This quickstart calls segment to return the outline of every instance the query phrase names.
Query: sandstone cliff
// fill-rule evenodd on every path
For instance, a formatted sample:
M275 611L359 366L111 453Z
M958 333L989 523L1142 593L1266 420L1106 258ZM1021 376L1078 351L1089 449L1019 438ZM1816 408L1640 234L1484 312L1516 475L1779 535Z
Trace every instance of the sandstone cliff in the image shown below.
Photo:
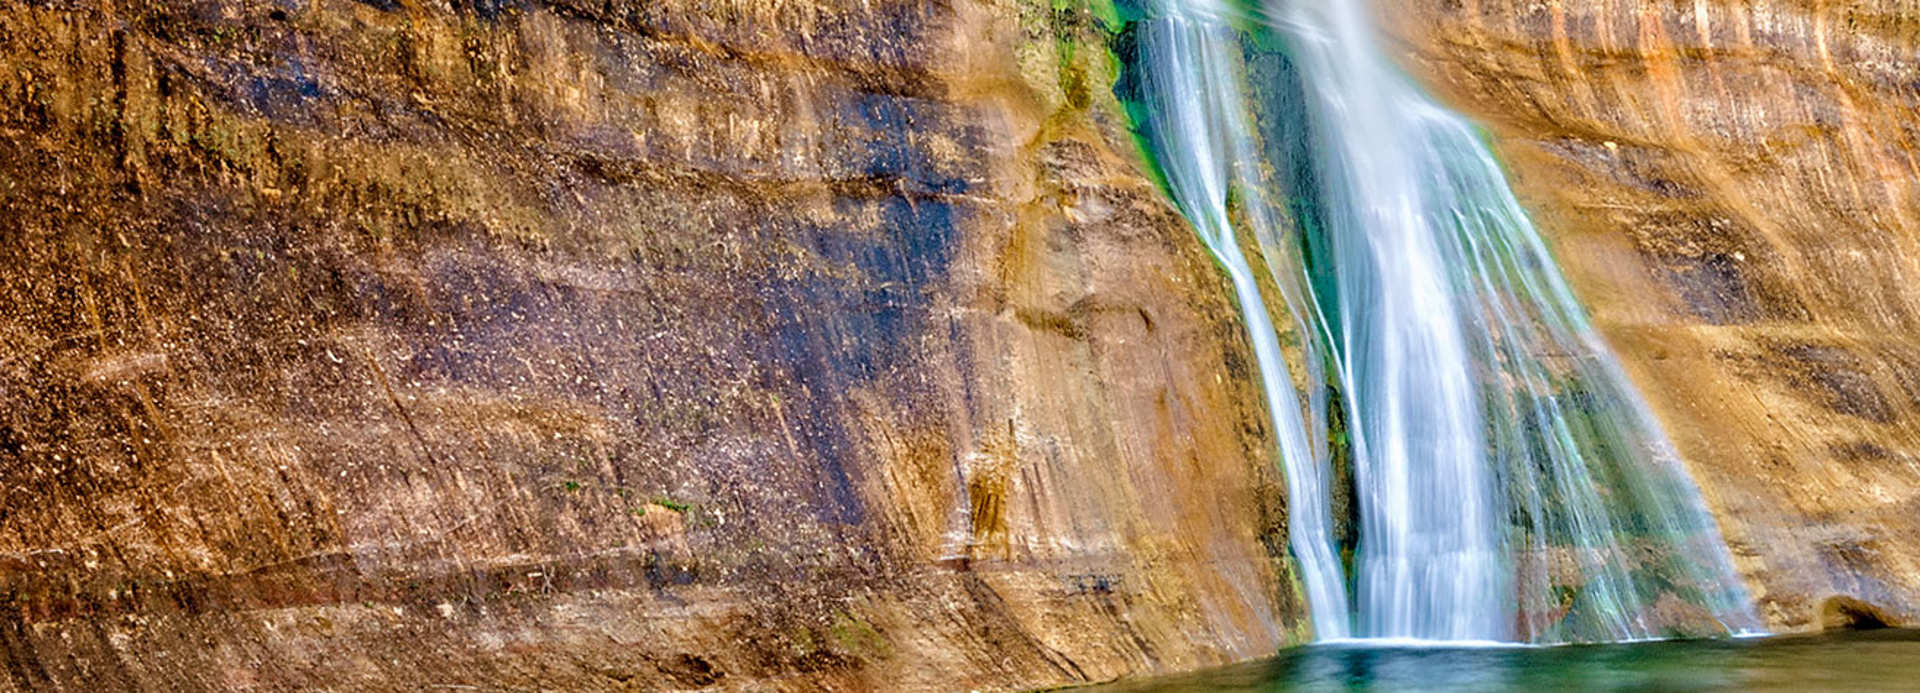
M1092 13L1008 0L632 0L293 0L238 2L71 0L0 7L0 556L0 687L20 689L397 689L983 688L1065 683L1247 659L1298 639L1301 624L1285 557L1283 495L1240 324L1215 267L1139 170L1108 92L1113 67L1074 37L1101 39Z
M0 7L0 510L0 688L128 689L535 687L587 690L1032 687L1223 663L1297 641L1304 626L1285 558L1285 507L1241 329L1220 276L1136 163L1110 95L1101 18L1074 3L1025 0L286 0L239 2L51 0ZM1802 629L1866 618L1910 623L1920 606L1920 480L1914 273L1918 12L1899 3L1701 2L1690 5L1419 0L1382 9L1414 74L1488 127L1568 272L1688 457L1773 625Z
M1703 0L1696 2L1418 0L1380 9L1407 67L1440 95L1488 127L1522 200L1551 237L1561 264L1687 458L1771 626L1792 631L1870 621L1912 625L1920 616L1920 326L1920 94L1920 7L1900 0L1844 2Z

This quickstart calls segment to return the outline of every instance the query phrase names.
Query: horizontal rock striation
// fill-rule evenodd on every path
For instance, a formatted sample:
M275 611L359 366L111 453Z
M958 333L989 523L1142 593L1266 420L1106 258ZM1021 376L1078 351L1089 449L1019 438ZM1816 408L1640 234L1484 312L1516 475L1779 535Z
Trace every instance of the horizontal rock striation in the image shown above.
M1920 107L1920 8L1902 0L1845 2L1709 0L1672 4L1571 0L1540 2L1417 0L1380 11L1408 68L1443 96L1487 126L1521 197L1552 239L1561 262L1690 463L1772 627L1799 631L1837 622L1831 603L1898 625L1920 619L1920 326Z
M637 0L284 0L239 3L58 0L0 7L0 566L0 689L958 689L1045 685L1220 663L1265 653L1299 637L1301 615L1285 556L1283 495L1247 346L1221 277L1129 153L1101 51L1074 48L1099 27L1089 12L1001 0Z

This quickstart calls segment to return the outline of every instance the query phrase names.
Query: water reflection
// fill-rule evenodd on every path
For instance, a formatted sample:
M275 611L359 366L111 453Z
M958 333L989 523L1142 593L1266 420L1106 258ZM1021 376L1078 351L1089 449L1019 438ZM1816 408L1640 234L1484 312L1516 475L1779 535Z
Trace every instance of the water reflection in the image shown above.
M1113 685L1097 689L1107 693L1178 693L1205 691L1536 691L1559 690L1608 691L1783 690L1912 690L1920 686L1920 630L1880 630L1817 635L1733 640L1676 641L1548 647L1447 647L1385 646L1356 643L1323 644L1287 651L1274 659L1191 675Z

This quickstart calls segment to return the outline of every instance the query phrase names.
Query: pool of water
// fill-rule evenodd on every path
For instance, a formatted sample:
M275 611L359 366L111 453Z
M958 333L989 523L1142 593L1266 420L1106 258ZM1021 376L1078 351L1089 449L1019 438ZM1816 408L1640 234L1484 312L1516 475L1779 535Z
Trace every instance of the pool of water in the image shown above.
M1180 693L1206 691L1337 691L1360 690L1530 691L1861 690L1920 690L1920 630L1874 630L1762 638L1543 647L1511 646L1458 647L1362 644L1320 644L1286 651L1267 660L1186 675L1113 684L1092 689L1106 693Z

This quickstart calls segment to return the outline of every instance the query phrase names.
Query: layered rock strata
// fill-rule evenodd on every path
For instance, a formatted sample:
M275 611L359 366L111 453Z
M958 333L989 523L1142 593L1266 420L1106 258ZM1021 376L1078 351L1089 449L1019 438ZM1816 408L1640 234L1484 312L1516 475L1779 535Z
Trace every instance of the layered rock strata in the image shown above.
M0 9L0 603L0 687L19 689L966 689L1048 685L1215 664L1264 654L1301 637L1301 610L1286 572L1283 493L1237 313L1213 264L1140 170L1107 89L1112 79L1094 14L1040 3L804 0L136 2L81 0Z
M1563 267L1688 460L1772 628L1802 630L1872 621L1912 625L1920 615L1920 364L1920 164L1920 14L1910 2L1721 1L1668 5L1590 0L1536 2L1418 0L1379 10L1410 72L1488 129L1521 198L1550 237Z

